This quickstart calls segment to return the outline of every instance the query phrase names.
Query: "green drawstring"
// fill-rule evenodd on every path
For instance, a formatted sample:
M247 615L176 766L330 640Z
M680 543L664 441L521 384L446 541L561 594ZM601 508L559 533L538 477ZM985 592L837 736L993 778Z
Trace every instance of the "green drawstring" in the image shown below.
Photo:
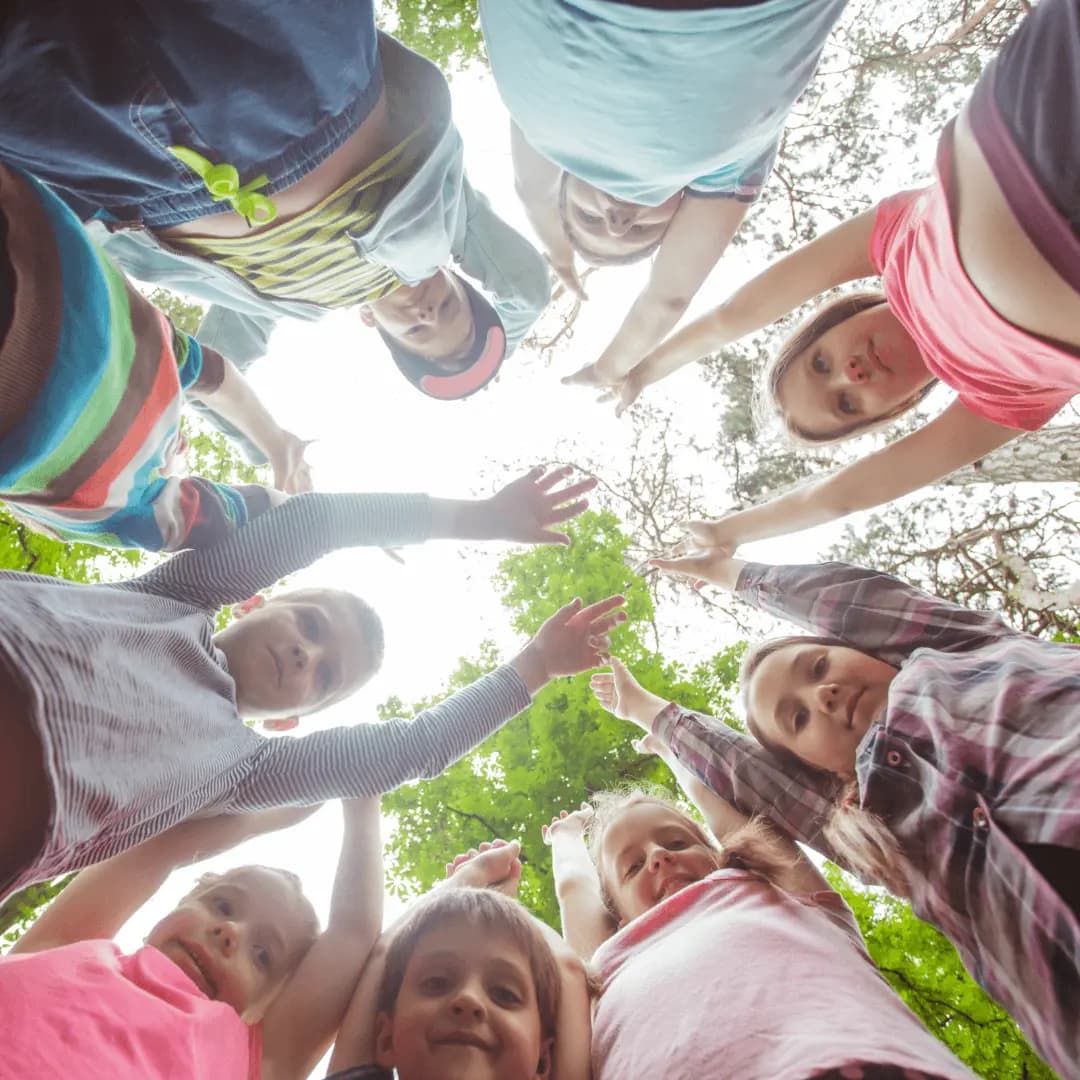
M237 168L229 163L213 164L197 152L182 146L171 146L167 150L202 179L213 201L227 201L237 213L241 214L251 227L266 225L276 218L278 211L271 199L258 193L257 189L269 183L268 177L263 174L241 187Z

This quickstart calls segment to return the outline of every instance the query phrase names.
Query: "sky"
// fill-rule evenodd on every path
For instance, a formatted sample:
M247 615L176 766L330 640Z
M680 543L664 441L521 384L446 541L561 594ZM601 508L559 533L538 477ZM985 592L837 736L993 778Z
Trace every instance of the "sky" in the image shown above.
M376 336L351 312L334 312L318 323L283 322L273 336L267 356L250 369L250 381L280 423L303 437L319 439L309 452L317 486L322 490L421 491L444 497L484 496L531 465L580 455L617 460L629 449L632 428L586 390L560 386L559 378L598 356L647 273L645 265L606 270L589 278L590 300L577 320L573 341L549 366L523 349L508 360L497 382L473 398L448 404L423 397L397 372ZM407 703L440 691L461 656L475 656L485 638L494 640L507 657L520 643L488 581L508 545L458 546L444 541L405 551L405 565L397 565L376 549L337 552L289 580L290 587L328 585L353 589L373 604L386 625L386 660L380 673L351 699L302 722L300 732L374 719L376 704L395 694ZM117 940L123 949L136 949L153 923L169 910L202 871L254 862L285 866L297 873L324 919L340 837L340 810L328 805L299 827L245 844L206 864L176 872L161 891L123 929ZM452 81L455 118L464 136L468 174L508 222L531 235L513 190L507 118L487 72L466 72ZM649 391L651 399L677 414L680 427L706 437L714 420L712 405L693 367ZM717 301L755 270L741 250L731 250L698 294L689 317ZM746 554L776 561L802 561L824 546L834 531L816 530L791 539L747 547ZM703 632L696 642L703 656L716 642ZM684 634L679 644L684 657L696 647ZM386 911L391 919L401 907L389 898Z

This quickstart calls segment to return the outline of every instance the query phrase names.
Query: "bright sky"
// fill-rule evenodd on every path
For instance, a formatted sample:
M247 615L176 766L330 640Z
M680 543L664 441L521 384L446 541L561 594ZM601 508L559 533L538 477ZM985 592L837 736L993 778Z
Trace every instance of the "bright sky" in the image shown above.
M630 445L630 424L616 420L610 407L596 405L589 391L559 386L558 378L598 355L648 270L638 266L604 271L589 279L590 302L579 316L572 345L549 367L521 350L506 364L496 384L466 402L442 403L423 397L398 373L376 337L350 312L331 314L319 323L284 322L274 335L268 356L252 368L251 381L280 422L300 435L321 440L308 453L322 490L424 491L441 496L487 495L502 480L535 463L578 455L617 460ZM290 581L293 586L321 584L352 588L375 605L386 625L387 649L383 671L350 700L302 723L301 731L371 720L377 703L394 694L408 702L441 690L459 657L476 655L481 641L491 638L508 654L518 643L488 582L506 545L464 550L444 542L406 551L406 565L398 566L377 550L348 550L327 558ZM205 865L175 873L162 891L127 924L117 940L124 949L136 949L151 925L174 904L201 871L255 862L287 867L298 873L324 919L340 836L339 807L329 806L297 828L249 843ZM468 174L506 220L530 234L513 190L507 119L489 75L477 72L457 76L452 83L455 117L465 139ZM676 413L683 428L707 436L714 414L696 373L689 368L650 392L652 399ZM754 270L739 250L732 250L705 285L690 314L718 300ZM824 545L826 534L810 534L747 551L777 561L803 560ZM699 643L704 654L716 637L702 633ZM388 901L391 918L399 906Z

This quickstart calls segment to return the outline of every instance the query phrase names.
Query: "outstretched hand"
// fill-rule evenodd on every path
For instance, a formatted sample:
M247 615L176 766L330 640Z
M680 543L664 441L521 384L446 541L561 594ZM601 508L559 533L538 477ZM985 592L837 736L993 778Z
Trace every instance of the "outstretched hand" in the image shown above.
M544 622L530 642L512 662L531 692L535 692L553 678L582 672L606 662L603 658L610 648L609 632L627 619L626 612L619 610L626 600L623 596L612 596L584 608L579 598L564 606Z
M621 383L623 377L616 375L608 374L595 361L585 365L572 374L565 376L560 380L563 385L574 385L590 387L610 391ZM606 400L611 393L604 393L599 400Z
M588 297L585 291L583 282L577 271L572 250L567 244L568 251L565 257L557 258L550 253L545 255L545 259L558 281L566 291L581 301L587 301Z
M563 482L574 472L574 466L566 465L550 471L544 466L538 466L505 486L489 499L480 503L480 512L487 527L486 537L534 544L547 543L570 544L569 536L550 527L580 515L588 506L588 500L580 497L593 489L598 481L593 476L562 487Z
M740 540L731 520L737 516L732 514L715 521L690 521L685 524L686 535L663 557L650 559L649 565L690 581L694 589L699 589L709 582L733 592L744 562L732 556Z
M306 449L315 440L303 440L294 434L281 429L274 445L269 448L268 456L272 469L275 488L290 495L313 491L313 484L309 466L304 456Z
M578 838L583 837L585 830L595 814L593 808L588 802L583 802L578 810L572 812L562 811L557 815L553 817L550 824L541 824L541 832L544 843L550 846L554 843L556 838Z
M490 842L482 842L478 847L457 855L446 865L447 885L494 889L511 898L516 898L522 871L520 842L497 839Z
M644 689L620 660L616 657L609 657L611 672L596 673L591 677L590 686L599 704L618 718L634 723L647 732L651 729L652 720L668 704L665 700Z

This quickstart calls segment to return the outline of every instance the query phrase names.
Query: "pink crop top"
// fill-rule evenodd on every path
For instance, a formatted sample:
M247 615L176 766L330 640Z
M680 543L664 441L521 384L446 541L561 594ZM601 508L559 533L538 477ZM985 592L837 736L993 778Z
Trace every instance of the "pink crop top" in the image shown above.
M1032 431L1042 426L1080 390L1080 358L1062 346L1034 336L1003 319L983 298L966 275L957 249L948 200L951 173L953 136L951 124L942 134L937 155L937 180L929 187L901 192L882 201L878 206L869 249L871 261L882 277L884 292L895 315L915 341L929 369L944 383L956 390L960 401L976 414L1003 426Z
M231 1006L208 999L181 969L155 948L147 946L125 956L112 941L92 940L38 952L0 957L0 1014L3 1018L3 1049L0 1058L0 1080L28 1077L65 1076L89 1080L115 1080L126 1077L155 1080L184 1076L185 1080L258 1080L261 1075L261 1028L246 1026Z

